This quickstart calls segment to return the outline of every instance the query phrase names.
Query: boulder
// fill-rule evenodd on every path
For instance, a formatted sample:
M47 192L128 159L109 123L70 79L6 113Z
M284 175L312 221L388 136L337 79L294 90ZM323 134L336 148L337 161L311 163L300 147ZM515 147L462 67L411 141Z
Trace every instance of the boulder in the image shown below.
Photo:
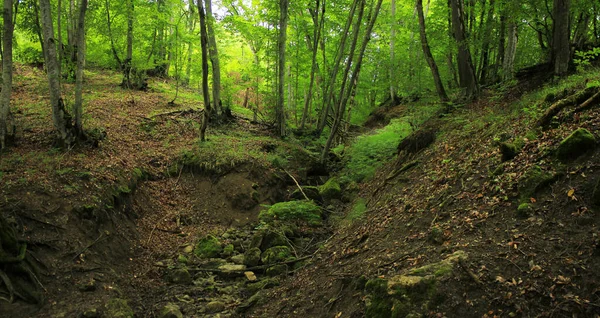
M217 238L211 235L209 235L199 240L195 248L194 252L196 256L203 258L213 258L218 257L223 250L221 244Z
M183 314L181 312L180 307L175 304L171 303L167 303L161 310L158 317L161 318L183 318Z
M117 298L114 298L109 300L106 306L105 316L113 318L134 318L134 312L128 304L126 300Z
M276 246L268 249L263 252L261 256L261 261L265 264L273 264L285 261L293 258L290 248L287 246Z
M175 269L170 273L169 278L170 276L170 281L175 284L181 284L186 285L191 283L192 282L192 278L190 273L189 272L186 268L177 268L179 269Z
M521 147L515 143L501 142L499 146L501 155L502 155L501 160L503 162L511 160L517 156L521 151Z
M244 264L244 260L245 258L244 254L238 254L231 257L231 261L235 264L241 265Z
M566 138L560 143L557 149L557 157L562 161L566 161L575 159L590 150L596 147L596 139L592 133L586 129L583 128L579 128Z
M256 266L260 263L261 259L261 255L262 253L259 247L254 247L244 252L244 257L243 264L250 267Z
M244 276L243 272L246 268L246 266L244 265L230 264L226 264L218 267L220 271L219 275L223 276L224 277L235 277Z
M222 311L225 309L225 305L223 302L219 301L210 301L206 306L206 311L209 313L217 313Z
M341 197L341 188L339 183L336 178L330 178L327 182L319 187L319 194L326 200L336 199L340 199Z
M288 266L285 264L281 264L279 265L275 265L270 267L266 269L265 274L268 276L278 276L284 274L286 274L288 271Z

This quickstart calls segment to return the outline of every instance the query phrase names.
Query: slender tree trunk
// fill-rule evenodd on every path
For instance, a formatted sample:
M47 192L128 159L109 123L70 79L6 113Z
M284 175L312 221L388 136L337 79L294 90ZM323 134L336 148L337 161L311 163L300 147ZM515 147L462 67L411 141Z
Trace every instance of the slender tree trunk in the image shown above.
M58 50L59 58L58 71L61 77L62 75L62 64L64 60L64 47L62 37L62 1L58 0L57 5L57 21L58 43Z
M74 141L73 137L71 116L66 110L61 95L61 91L59 79L56 46L56 41L54 34L51 11L50 0L40 0L40 9L45 51L44 54L46 63L50 94L50 101L52 106L54 127L56 128L57 145L64 148L70 146Z
M206 5L207 27L210 59L212 67L212 76L213 84L212 88L214 108L218 116L223 116L223 112L221 99L220 95L221 85L221 75L219 59L217 45L215 37L214 26L214 17L213 17L211 0L204 0Z
M324 14L319 15L320 5L320 0L316 0L316 9L315 7L313 22L314 20L314 32L313 30L314 43L312 46L312 62L309 86L304 105L303 112L300 129L304 131L309 109L313 99L313 92L315 79L315 75L318 67L317 60L318 47L321 36L321 26L324 22Z
M501 80L500 76L501 72L498 72L502 69L504 61L505 56L506 30L506 13L505 2L502 0L501 5L500 26L498 38L498 51L496 56L495 65L496 63L495 73L493 77L496 82Z
M395 76L395 71L396 71L395 67L396 63L395 58L395 48L396 26L396 0L391 0L391 16L392 22L391 20L390 41L390 68L389 72L390 76L390 98L393 103L396 98L395 87L396 83Z
M107 26L109 39L110 43L111 51L116 62L120 70L123 71L123 64L120 58L116 49L112 32L112 21L110 13L110 0L106 0L105 2L107 19Z
M518 33L517 26L515 22L512 21L508 23L508 40L506 48L504 53L503 68L504 76L504 80L511 80L514 76L514 62L516 54L516 50L518 41Z
M188 46L187 60L185 78L185 82L186 86L189 85L191 74L192 59L193 49L192 41L190 39L187 44ZM195 26L194 11L193 1L189 1L189 15L188 28L189 34L192 34L194 30Z
M479 93L479 88L476 77L470 52L465 33L463 13L462 5L460 0L451 0L452 17L452 21L455 39L458 44L458 67L460 82L460 87L464 89L466 99L469 100L477 97Z
M490 49L489 49L491 41L491 34L494 21L493 20L495 8L495 0L490 0L490 9L489 7L483 38L482 56L480 70L479 75L479 79L480 83L485 83L486 81L489 64L489 57Z
M85 41L85 16L88 4L88 0L81 0L79 18L78 17L77 40L77 61L76 78L75 99L75 103L73 109L75 129L76 134L81 137L84 135L82 123L82 115L83 103L82 99L83 77L83 73L85 62L85 52L86 48Z
M339 104L332 128L324 148L321 154L321 161L324 162L334 139L344 116L346 105L351 96L358 81L358 77L360 73L362 62L366 48L371 37L372 30L377 18L383 0L378 0L376 6L370 11L370 16L361 46L356 60L353 66L354 66L349 82L351 87L346 92L339 102Z
M570 0L554 0L553 13L554 20L553 29L552 60L554 67L554 73L558 76L563 76L567 74L571 57L570 52L570 43L569 38L570 34L569 27Z
M210 120L212 114L210 102L210 95L208 83L208 75L209 71L208 60L208 39L206 21L206 17L202 2L202 0L198 0L197 4L198 8L200 25L201 50L202 56L202 91L205 109L202 124L201 126L200 139L203 143L205 140L205 134L208 124L209 118Z
M13 13L12 0L4 0L3 13L3 31L2 44L3 48L2 61L2 90L0 93L0 150L6 149L14 137L14 129L11 118L10 109L10 104L12 89L12 55L13 33L14 29L13 20Z
M437 93L439 97L442 102L446 102L449 100L443 85L439 72L437 65L434 59L429 46L426 34L425 18L423 12L422 0L416 0L416 9L417 11L420 29L420 36L423 52L432 73Z
M132 63L133 41L134 9L134 0L128 0L127 5L127 32L126 39L127 37L126 52L126 56L123 62L123 74L124 76L122 86L131 89L132 87L131 78Z
M276 118L276 122L278 133L281 137L285 136L286 132L284 97L285 92L284 89L286 54L286 43L287 33L289 0L280 0L279 3L280 15L279 24L278 47L278 76L277 95Z

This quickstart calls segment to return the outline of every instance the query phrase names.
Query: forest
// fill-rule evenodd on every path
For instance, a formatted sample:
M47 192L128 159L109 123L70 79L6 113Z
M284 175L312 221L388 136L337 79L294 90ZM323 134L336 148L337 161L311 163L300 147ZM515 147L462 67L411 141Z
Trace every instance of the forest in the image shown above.
M600 157L600 2L585 0L299 0L96 0L4 0L2 9L0 119L0 317L163 317L600 317L599 269Z

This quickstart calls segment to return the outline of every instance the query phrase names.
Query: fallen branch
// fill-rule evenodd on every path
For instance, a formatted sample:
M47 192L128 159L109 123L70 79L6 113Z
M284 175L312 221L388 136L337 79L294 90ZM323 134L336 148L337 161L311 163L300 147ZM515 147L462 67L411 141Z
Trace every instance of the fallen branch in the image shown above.
M584 102L578 107L575 110L576 114L578 112L584 111L594 106L595 105L597 105L597 102L600 102L600 91L598 91L598 92Z
M284 172L290 176L295 183L298 188L303 195L306 199L307 201L311 201L310 200L303 190L299 183L298 182L288 171L284 169Z
M315 255L313 254L296 259L287 261L280 262L272 264L256 266L247 268L242 270L228 270L224 271L219 269L201 268L189 268L188 270L192 272L204 272L221 273L242 272L260 270L268 268L273 266L282 265L292 264L301 261L311 258Z
M548 126L551 122L552 118L558 114L562 110L573 105L583 103L585 102L596 93L598 93L598 87L594 86L595 87L589 87L585 89L567 97L556 102L548 108L542 116L537 122L536 126L543 127Z
M199 110L191 109L188 109L184 110L180 110L157 114L150 117L152 119L159 117L166 116L178 115L179 116L190 114L194 114L195 113L200 114L204 112L204 109L197 109Z
M94 241L79 252L71 259L74 260L94 245L100 241L103 237L103 233L100 233L99 237Z
M459 263L460 265L471 278L479 285L483 285L483 282L470 270L464 261L465 260L459 259Z

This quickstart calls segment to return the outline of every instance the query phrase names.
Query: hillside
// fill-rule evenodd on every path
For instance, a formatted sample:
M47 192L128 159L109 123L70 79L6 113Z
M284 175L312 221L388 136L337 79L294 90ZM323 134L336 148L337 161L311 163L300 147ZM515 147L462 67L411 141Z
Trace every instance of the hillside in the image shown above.
M40 71L19 65L16 102L17 144L0 158L3 227L13 229L19 245L26 250L23 262L4 266L0 295L13 302L0 301L0 315L10 317L289 317L398 317L421 316L441 317L594 316L599 314L597 217L600 174L598 144L600 121L595 73L583 73L528 92L520 90L526 83L490 89L477 102L445 108L425 100L380 107L368 120L370 129L348 136L345 146L334 147L327 167L317 161L320 144L302 136L279 139L268 126L250 121L248 110L235 107L232 121L210 128L206 143L197 143L199 123L198 94L184 88L173 105L173 82L152 79L149 92L129 91L118 88L119 74L98 70L88 72L88 128L101 136L97 144L80 144L65 151L53 150L49 111ZM564 139L577 130L590 132L596 140L559 151ZM540 120L546 110L561 103L568 105L547 123ZM580 99L595 101L582 109ZM7 251L9 235L1 239Z

